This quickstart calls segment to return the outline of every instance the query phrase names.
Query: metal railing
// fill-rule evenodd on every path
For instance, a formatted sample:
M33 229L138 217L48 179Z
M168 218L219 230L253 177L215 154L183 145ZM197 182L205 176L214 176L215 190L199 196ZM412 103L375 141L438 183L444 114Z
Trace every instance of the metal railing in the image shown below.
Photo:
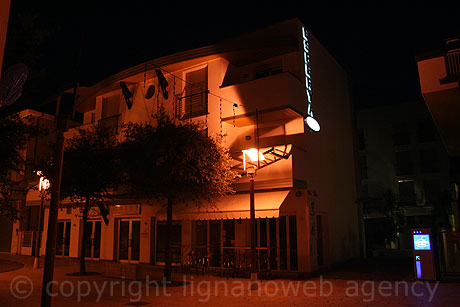
M114 133L117 134L118 134L120 125L119 119L120 121L120 114L116 114L108 117L103 118L99 120L98 121L99 124L109 128L112 128Z
M456 50L452 51L448 51L446 55L445 56L446 70L447 74L447 78L456 79L460 76L460 50Z

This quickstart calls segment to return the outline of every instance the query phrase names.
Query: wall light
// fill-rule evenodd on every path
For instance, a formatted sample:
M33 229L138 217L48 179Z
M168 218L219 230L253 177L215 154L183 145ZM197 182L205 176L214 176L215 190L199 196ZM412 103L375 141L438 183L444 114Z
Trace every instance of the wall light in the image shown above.
M253 162L260 161L264 161L265 159L264 155L260 151L255 148L251 148L249 149L241 151L243 152L243 158L244 170L246 170L246 156L248 156L250 161Z

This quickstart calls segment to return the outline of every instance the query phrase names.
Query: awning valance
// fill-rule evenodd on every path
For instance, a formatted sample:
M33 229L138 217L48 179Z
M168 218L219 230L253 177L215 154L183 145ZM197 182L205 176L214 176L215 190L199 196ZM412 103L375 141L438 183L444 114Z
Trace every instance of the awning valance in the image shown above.
M173 208L173 220L201 220L250 218L250 193L225 196L220 202L213 205L208 204L200 207L193 205L176 204ZM290 191L288 190L281 190L283 191L261 192L254 193L255 199L255 214L256 218L266 218L279 217L279 208L283 203ZM155 217L159 220L166 220L166 208L162 208L156 212Z

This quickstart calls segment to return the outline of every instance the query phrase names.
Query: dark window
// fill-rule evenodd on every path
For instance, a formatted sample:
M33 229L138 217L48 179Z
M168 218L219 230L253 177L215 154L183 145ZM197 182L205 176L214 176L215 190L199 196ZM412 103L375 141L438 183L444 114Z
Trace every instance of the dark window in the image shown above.
M394 123L392 126L392 137L394 146L396 146L405 145L410 143L410 139L408 126L407 122L402 122L400 123Z
M186 73L186 82L184 95L181 97L179 97L176 107L176 113L178 118L183 119L187 119L207 114L208 110L208 91L207 68L203 68L198 70Z
M324 251L323 232L322 217L321 215L317 215L317 262L318 266L322 266L324 263Z
M360 171L361 179L366 179L368 178L367 161L366 156L360 156L360 161L359 165L360 167Z
M229 220L223 220L223 246L226 247L234 246L235 234L235 221L236 220L233 219Z
M220 236L221 232L221 221L219 220L211 220L210 223L210 248L211 256L210 265L215 267L219 267L220 265L220 244L221 240Z
M363 129L359 129L358 132L358 149L361 150L365 150L366 148L366 142L364 133Z
M439 172L439 161L437 155L437 153L435 149L429 148L431 149L424 149L420 151L420 166L422 173L428 173Z
M102 109L101 118L98 123L111 129L114 133L118 133L120 125L120 116L119 111L120 95L113 95L102 100Z
M193 245L196 246L202 247L206 247L207 243L207 221L197 220L198 221L193 221L193 229L194 227L193 236Z
M287 270L287 245L286 220L286 216L280 216L279 219L279 232L280 252L280 270Z
M401 205L414 205L415 203L414 181L403 181L398 183L399 189L399 193L400 201Z
M428 204L433 204L437 202L439 198L440 192L440 181L436 179L432 179L430 180L424 180L423 182L425 194L426 202L430 203Z
M265 218L261 218L263 219L259 219L260 237L260 247L267 247L267 219Z
M413 174L413 163L412 152L410 151L403 151L399 152L395 152L395 161L396 175L400 176L401 175L408 175Z
M156 261L161 262L165 262L165 250L167 234L167 221L158 221L157 226L157 251L156 249L157 254ZM173 256L173 262L178 260L177 257L174 257L176 253L177 254L181 252L181 222L173 222L172 226L172 230L170 234L170 242L171 252Z
M419 142L427 142L436 140L436 131L434 125L432 121L427 119L428 120L420 121L417 124L417 134Z
M297 239L297 238L296 216L289 216L289 232L290 252L290 269L293 270L297 270L298 268L297 241Z
M361 194L360 192L361 196L362 197L364 198L368 197L369 193L369 191L368 184L366 183L361 183Z
M270 267L273 271L277 269L277 238L276 223L276 219L274 218L270 218L269 221L269 228L270 248Z

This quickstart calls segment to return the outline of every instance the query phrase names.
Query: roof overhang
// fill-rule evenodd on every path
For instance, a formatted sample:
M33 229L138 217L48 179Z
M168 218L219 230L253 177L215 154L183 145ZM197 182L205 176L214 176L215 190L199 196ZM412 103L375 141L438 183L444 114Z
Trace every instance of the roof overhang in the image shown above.
M192 205L179 204L173 207L173 220L201 220L224 219L246 219L250 218L250 193L242 193L226 196L216 204L206 204L199 207ZM279 209L291 190L280 190L282 191L258 192L254 193L255 215L256 218L268 218L279 217ZM156 212L155 217L159 220L166 220L166 208L161 208Z

